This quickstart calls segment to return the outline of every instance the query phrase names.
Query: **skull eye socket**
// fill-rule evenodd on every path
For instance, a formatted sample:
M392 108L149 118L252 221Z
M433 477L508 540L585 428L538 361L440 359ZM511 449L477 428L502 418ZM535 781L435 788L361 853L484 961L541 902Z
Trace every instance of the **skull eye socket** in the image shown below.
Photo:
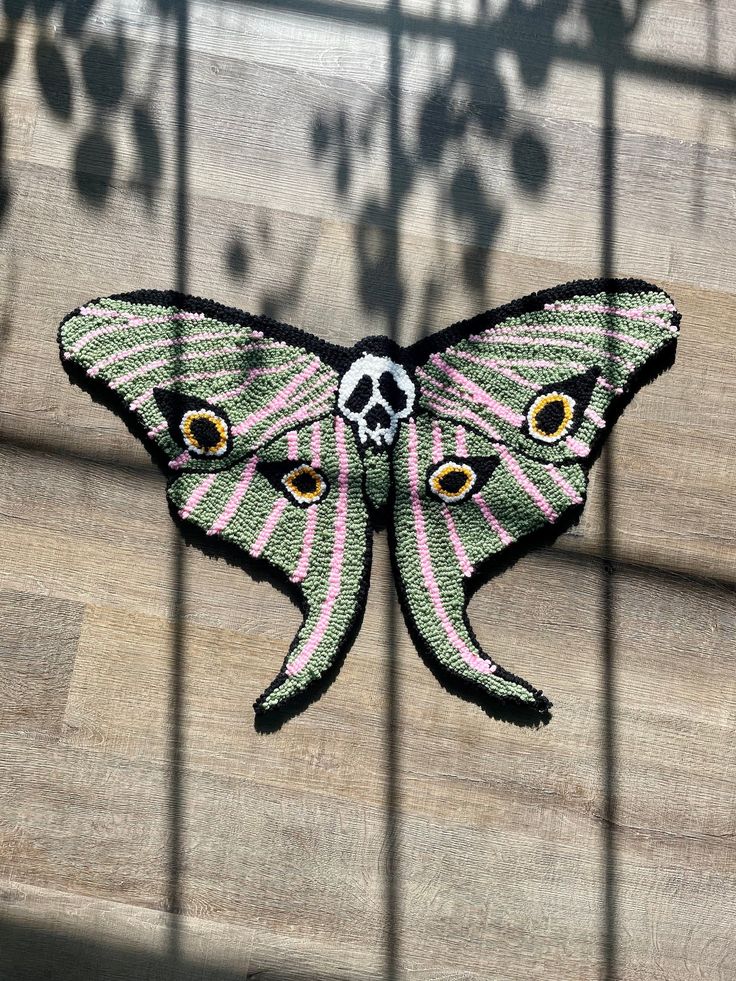
M363 375L360 379L351 393L345 401L345 405L348 410L355 413L361 412L367 405L371 398L373 391L373 386L371 378L367 375Z
M468 464L455 462L447 462L439 466L429 475L428 482L431 492L440 499L449 503L464 500L471 492L477 483L477 476L474 470Z
M320 472L307 464L303 464L282 475L281 482L288 495L299 505L307 505L316 503L322 499L327 492L328 486L326 481Z
M543 442L552 443L558 441L569 429L574 417L575 401L571 396L565 393L549 392L534 400L527 414L529 432L534 438Z
M185 444L190 451L200 456L209 457L217 457L223 455L227 449L229 434L227 421L210 409L194 409L184 413L180 425L180 430Z
M399 412L406 408L407 402L407 396L405 391L399 386L393 373L389 371L386 371L380 376L378 384L380 394L394 412Z

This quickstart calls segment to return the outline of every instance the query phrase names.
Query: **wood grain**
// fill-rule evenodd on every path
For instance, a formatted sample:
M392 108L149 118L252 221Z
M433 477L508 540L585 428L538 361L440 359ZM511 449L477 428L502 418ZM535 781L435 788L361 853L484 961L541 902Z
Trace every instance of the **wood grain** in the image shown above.
M736 294L734 5L655 0L635 12L602 0L580 5L311 0L143 5L102 0L87 5L7 5L0 34L0 455L0 981L245 981L405 981L648 981L734 978L736 902L736 674L736 505ZM378 535L363 627L334 681L314 704L274 733L255 731L250 704L274 675L300 621L297 609L274 585L184 544L168 515L163 477L120 419L71 385L59 363L55 330L62 315L91 297L135 288L180 286L184 259L187 291L283 319L347 346L372 333L393 333L403 345L483 309L557 282L601 274L608 248L612 273L652 279L673 294L684 317L677 361L632 401L595 469L583 520L549 548L530 554L474 595L469 612L479 639L506 666L544 688L556 707L546 728L519 727L445 691L414 650L395 602L385 532ZM606 125L603 72L612 72L614 102ZM615 166L607 168L603 136L607 124ZM188 77L184 103L175 80L183 63Z

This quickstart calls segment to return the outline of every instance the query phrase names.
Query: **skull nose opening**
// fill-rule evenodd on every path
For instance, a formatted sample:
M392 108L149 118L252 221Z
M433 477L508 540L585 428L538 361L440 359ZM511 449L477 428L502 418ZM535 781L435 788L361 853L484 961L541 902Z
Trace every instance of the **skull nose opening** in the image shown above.
M382 397L395 412L400 412L407 406L407 395L399 386L392 372L386 371L380 376L378 384L379 390Z
M365 417L367 428L372 431L387 429L390 425L391 421L391 417L382 405L376 403L368 412Z
M366 407L372 396L373 390L373 383L369 376L364 374L360 379L344 404L347 410L354 413L359 413Z

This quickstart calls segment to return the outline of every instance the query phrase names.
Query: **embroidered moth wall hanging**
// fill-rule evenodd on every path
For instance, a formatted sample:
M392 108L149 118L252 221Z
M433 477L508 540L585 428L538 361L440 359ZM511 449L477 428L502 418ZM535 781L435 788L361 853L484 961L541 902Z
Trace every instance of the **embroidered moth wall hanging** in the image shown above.
M480 692L545 715L551 704L539 690L502 667L478 645L466 615L470 581L518 544L582 507L591 460L608 427L637 386L673 353L680 317L667 293L637 280L576 282L532 295L453 326L404 350L384 338L370 338L349 349L322 341L294 327L180 294L146 291L95 300L69 314L60 325L60 345L66 365L114 393L150 444L163 453L171 472L167 495L179 518L273 566L301 591L304 620L274 681L253 705L258 714L277 709L304 691L336 662L361 614L367 593L373 524L379 518L388 525L397 587L409 628L427 657Z

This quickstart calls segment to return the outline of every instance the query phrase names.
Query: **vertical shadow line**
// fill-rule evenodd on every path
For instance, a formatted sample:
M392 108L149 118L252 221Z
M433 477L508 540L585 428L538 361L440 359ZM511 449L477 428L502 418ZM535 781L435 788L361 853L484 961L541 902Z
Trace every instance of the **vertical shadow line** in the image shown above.
M603 800L603 859L604 863L602 948L601 952L603 981L614 981L617 977L617 880L616 831L616 655L615 618L613 516L615 501L614 442L611 434L601 460L603 495L602 591L601 600L602 632L602 685L603 695L602 736ZM611 278L614 273L615 255L615 165L616 143L615 120L615 80L613 67L608 63L602 69L601 276Z
M400 767L396 597L392 594L388 612L386 632L387 637L385 755L386 765L385 888L385 939L384 972L385 981L397 981L400 975L400 888L400 814L399 775ZM399 232L402 189L401 185L402 157L400 119L401 111L401 21L400 0L390 0L388 12L388 129L389 133L388 216L386 259L389 266L387 280L397 288L397 295L387 304L387 333L395 342L400 343L399 260Z
M169 720L170 744L168 908L170 913L168 953L171 977L176 979L182 958L182 942L180 916L182 909L183 822L184 802L183 772L184 760L183 732L185 688L185 661L186 569L184 545L176 526L173 539L172 572L174 594L172 608L172 643L170 667L170 699ZM188 111L189 59L188 53L189 23L188 0L177 0L173 10L176 34L175 65L175 205L174 212L175 284L178 291L186 293L188 285L189 141Z

